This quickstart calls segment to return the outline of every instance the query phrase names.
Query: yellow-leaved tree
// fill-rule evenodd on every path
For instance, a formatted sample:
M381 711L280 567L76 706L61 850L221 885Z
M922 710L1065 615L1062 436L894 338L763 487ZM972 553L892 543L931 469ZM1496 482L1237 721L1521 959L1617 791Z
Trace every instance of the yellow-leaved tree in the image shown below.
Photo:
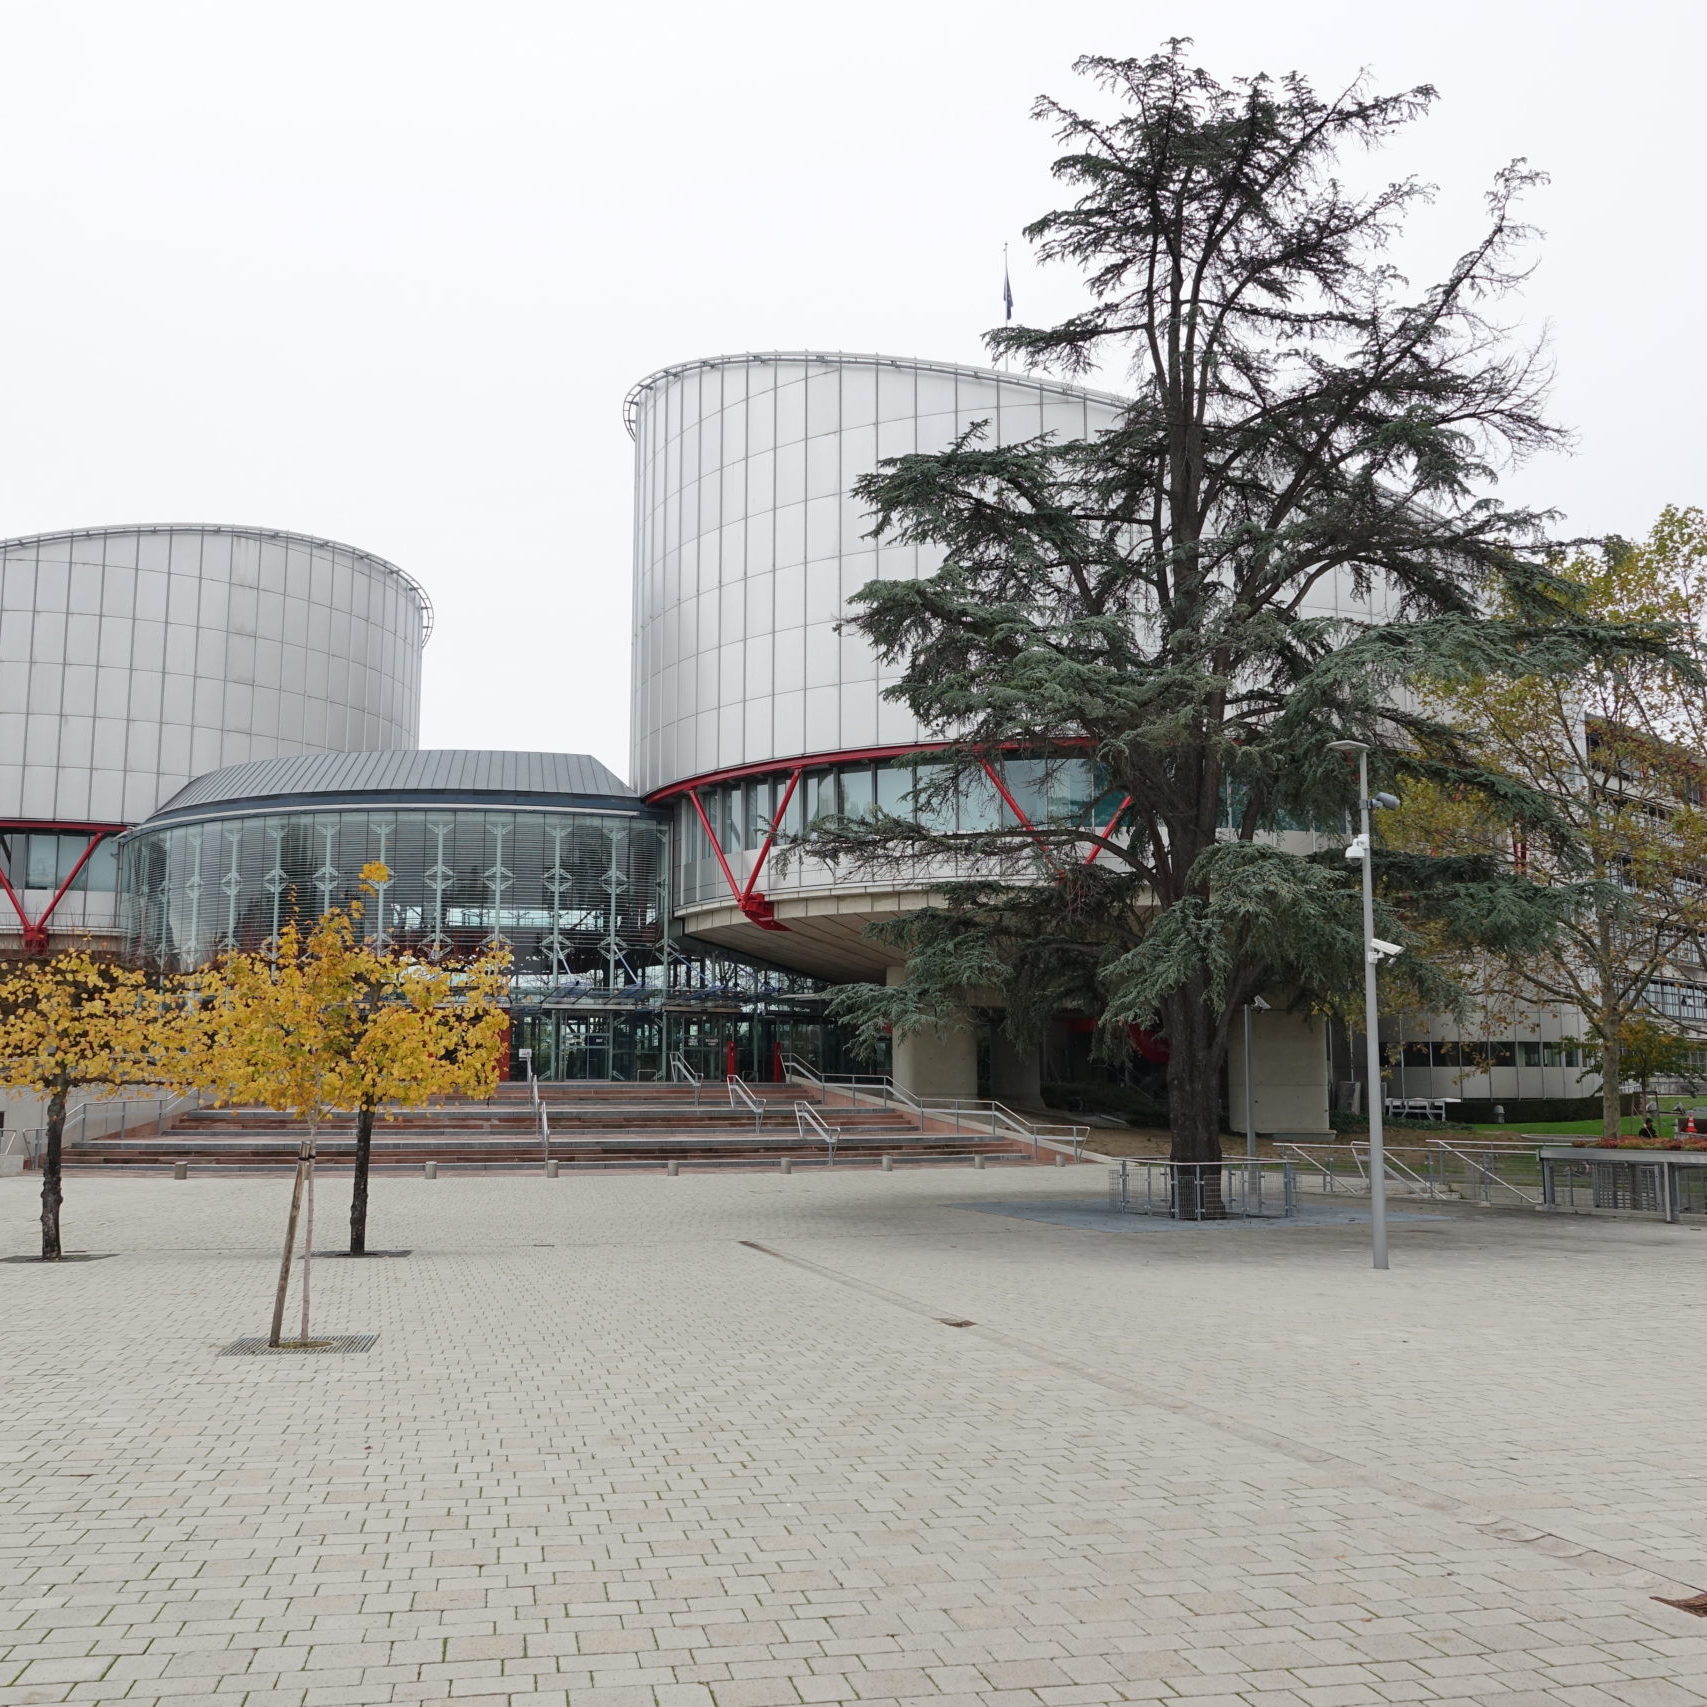
M361 901L328 911L306 929L289 922L264 950L229 955L202 976L207 1008L206 1084L217 1102L252 1102L308 1120L312 1132L334 1111L354 1111L358 1125L349 1254L364 1255L374 1118L388 1105L419 1106L444 1095L489 1095L499 1075L508 1022L503 1003L510 955L498 945L462 964L434 963L361 937ZM390 878L384 865L370 864L361 873L367 891ZM272 1339L277 1342L291 1246L288 1240Z
M177 1090L193 1082L199 1059L198 1020L179 980L160 984L144 974L74 948L48 958L22 960L0 967L0 1084L36 1092L46 1099L45 1141L42 1158L41 1254L44 1261L57 1261L63 1255L60 1224L64 1130L71 1092L80 1091L98 1099L138 1085Z
M1671 507L1641 544L1616 543L1571 565L1587 618L1670 624L1677 641L1673 659L1591 666L1570 677L1525 676L1471 680L1441 690L1431 708L1456 727L1482 764L1551 803L1552 822L1542 834L1517 829L1487 798L1415 781L1406 787L1403 807L1382 815L1383 834L1395 845L1437 853L1496 853L1555 897L1560 927L1551 947L1476 968L1488 1010L1508 1014L1528 1002L1574 1008L1582 1017L1584 1040L1602 1076L1603 1135L1620 1133L1622 1082L1654 1072L1652 1038L1663 1033L1678 1056L1707 1040L1707 1007L1698 994L1707 983L1707 634L1707 512Z

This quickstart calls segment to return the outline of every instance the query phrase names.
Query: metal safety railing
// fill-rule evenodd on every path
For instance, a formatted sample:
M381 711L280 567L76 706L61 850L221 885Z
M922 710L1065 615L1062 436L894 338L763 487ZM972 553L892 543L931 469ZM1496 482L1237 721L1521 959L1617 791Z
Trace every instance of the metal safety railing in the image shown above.
M730 1075L726 1078L730 1107L738 1110L744 1107L753 1116L753 1129L755 1133L759 1132L764 1114L763 1104L755 1097L747 1086L738 1076Z
M90 1096L68 1106L62 1128L62 1145L66 1151L100 1139L124 1139L130 1132L153 1126L159 1133L181 1113L202 1106L204 1092L198 1088L184 1092L127 1098ZM30 1128L0 1129L0 1158L9 1161L22 1157L22 1167L38 1167L48 1139L46 1125Z
M1533 1142L1428 1139L1412 1148L1385 1146L1383 1174L1390 1192L1410 1198L1452 1202L1472 1202L1487 1206L1541 1207L1539 1149ZM1372 1182L1369 1144L1350 1140L1335 1144L1288 1141L1277 1143L1276 1154L1297 1164L1299 1189L1321 1195L1368 1196Z
M1053 1151L1069 1151L1075 1161L1080 1160L1091 1128L1082 1125L1032 1122L994 1099L917 1096L899 1087L887 1075L830 1075L795 1057L785 1056L781 1064L787 1080L817 1089L824 1106L830 1106L832 1094L845 1097L850 1107L862 1105L900 1108L920 1119L946 1124L959 1133L978 1132L1027 1144L1035 1158L1044 1146Z
M46 1141L45 1128L10 1128L0 1130L0 1176L38 1166Z
M830 1127L811 1104L797 1100L793 1105L797 1126L797 1133L802 1140L821 1142L825 1147L829 1164L834 1165L836 1145L840 1135L840 1128Z
M684 1053L678 1051L671 1054L669 1058L670 1077L673 1082L686 1083L692 1086L694 1104L697 1108L700 1104L702 1076L689 1062Z
M1146 1158L1122 1159L1109 1170L1109 1205L1112 1211L1194 1221L1288 1218L1298 1213L1297 1163L1290 1159L1275 1160L1239 1158L1210 1163L1188 1163Z
M530 1101L544 1159L550 1160L551 1130L548 1107L540 1091L540 1082L534 1070L531 1050L522 1051L522 1057L526 1070Z
M1444 1186L1451 1180L1454 1195L1490 1206L1513 1199L1531 1207L1544 1207L1539 1145L1515 1143L1470 1143L1429 1140L1429 1150L1434 1159L1439 1183Z

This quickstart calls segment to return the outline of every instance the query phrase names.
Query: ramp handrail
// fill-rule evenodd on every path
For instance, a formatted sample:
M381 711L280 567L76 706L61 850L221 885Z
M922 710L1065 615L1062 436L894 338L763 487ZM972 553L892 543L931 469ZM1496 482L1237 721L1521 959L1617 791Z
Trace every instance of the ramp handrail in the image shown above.
M535 1072L530 1051L524 1056L531 1104L534 1112L536 1129L541 1142L544 1157L549 1161L551 1136L548 1110L539 1088L539 1081Z
M1358 1181L1366 1188L1370 1182L1367 1164L1369 1145L1349 1142L1338 1145L1309 1145L1292 1142L1280 1142L1275 1145L1277 1153L1294 1161L1304 1163L1322 1175L1327 1182L1325 1190L1330 1193L1338 1189L1339 1177L1329 1165L1333 1156L1343 1153L1349 1157L1356 1170ZM1446 1196L1444 1188L1435 1181L1400 1161L1389 1151L1384 1153L1384 1176L1394 1184L1431 1199Z
M919 1097L896 1085L888 1075L828 1075L793 1056L784 1056L782 1065L786 1077L816 1087L827 1104L831 1090L839 1091L852 1102L874 1098L884 1106L895 1105L909 1110L922 1119L949 1120L958 1131L984 1129L993 1137L1006 1136L1027 1143L1036 1157L1040 1143L1054 1149L1069 1148L1077 1161L1090 1134L1089 1126L1032 1122L994 1099L943 1097Z
M816 1139L825 1145L830 1163L834 1161L835 1147L842 1129L829 1126L815 1108L808 1103L797 1101L793 1105L797 1123L797 1133L805 1141Z
M1543 1206L1543 1194L1539 1191L1532 1194L1487 1166L1475 1153L1481 1146L1467 1150L1443 1140L1429 1140L1431 1150L1452 1156L1474 1175L1479 1176L1484 1190L1491 1186L1497 1186L1509 1191L1532 1206ZM1539 1158L1539 1147L1508 1145L1487 1146L1481 1153L1488 1156L1527 1156Z
M671 1054L669 1058L669 1068L672 1081L686 1083L692 1086L695 1107L700 1105L702 1077L691 1065L683 1052L678 1051Z
M743 1106L752 1113L755 1133L759 1132L763 1114L763 1106L738 1076L731 1074L726 1079L731 1109L738 1109Z

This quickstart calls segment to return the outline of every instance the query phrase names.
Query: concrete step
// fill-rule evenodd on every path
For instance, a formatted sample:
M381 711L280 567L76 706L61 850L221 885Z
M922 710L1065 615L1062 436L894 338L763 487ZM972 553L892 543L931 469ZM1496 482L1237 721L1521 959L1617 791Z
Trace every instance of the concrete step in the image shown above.
M288 1166L295 1158L295 1144L211 1139L176 1144L168 1140L96 1141L67 1152L65 1166L100 1170L131 1167L163 1167L182 1162L201 1168ZM805 1160L823 1160L827 1147L793 1137L720 1141L669 1136L643 1140L613 1133L605 1138L553 1144L549 1156L558 1161L597 1160L667 1161L752 1159L774 1161L784 1156ZM540 1165L545 1158L540 1146L489 1140L437 1145L407 1143L375 1144L372 1161L376 1167L417 1166L429 1162L451 1165ZM900 1158L976 1154L1029 1158L1026 1148L998 1141L921 1136L911 1132L892 1132L839 1141L837 1156L873 1158L889 1153ZM332 1145L317 1150L317 1163L335 1168L352 1166L354 1145Z

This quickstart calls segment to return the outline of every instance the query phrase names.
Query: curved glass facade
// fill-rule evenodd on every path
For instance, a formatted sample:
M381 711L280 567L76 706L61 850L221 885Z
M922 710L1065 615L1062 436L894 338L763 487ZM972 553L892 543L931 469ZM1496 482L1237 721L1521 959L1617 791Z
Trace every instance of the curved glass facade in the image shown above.
M133 961L164 970L190 969L229 949L259 949L289 920L306 922L359 896L361 867L381 861L392 876L364 906L362 936L437 959L500 943L511 951L512 1050L528 1048L541 1078L646 1080L667 1077L675 1055L709 1079L733 1070L755 1079L780 1077L782 1057L794 1054L834 1071L852 1066L838 1033L822 1019L822 986L808 978L705 949L668 932L668 822L661 813L376 804L311 810L244 812L139 828L120 842L119 872L125 951ZM512 1075L525 1072L513 1053Z
M258 948L292 918L309 919L359 896L361 867L377 860L393 874L365 907L363 935L433 957L472 952L491 942L509 947L519 987L573 986L611 994L660 983L666 916L666 824L634 814L376 806L360 808L247 814L138 830L120 844L126 953L144 964L165 969L191 968L228 949Z
M774 824L780 838L801 837L816 820L833 815L856 816L876 808L904 817L914 817L913 791L930 788L932 767L927 754L911 765L887 760L846 760L803 768L791 794L788 786L795 767L740 778L709 782L695 789L709 825L732 869L743 879ZM1010 797L1030 823L1107 823L1121 801L1100 786L1085 759L1015 759L1005 760L998 769ZM674 816L674 891L677 907L729 903L729 885L705 827L688 795L670 800ZM991 781L963 779L953 799L924 817L942 830L968 833L1018 827L1021 821ZM811 858L798 858L784 870L768 865L762 885L773 896L814 889L846 887L847 879ZM904 881L921 882L961 874L935 862Z

